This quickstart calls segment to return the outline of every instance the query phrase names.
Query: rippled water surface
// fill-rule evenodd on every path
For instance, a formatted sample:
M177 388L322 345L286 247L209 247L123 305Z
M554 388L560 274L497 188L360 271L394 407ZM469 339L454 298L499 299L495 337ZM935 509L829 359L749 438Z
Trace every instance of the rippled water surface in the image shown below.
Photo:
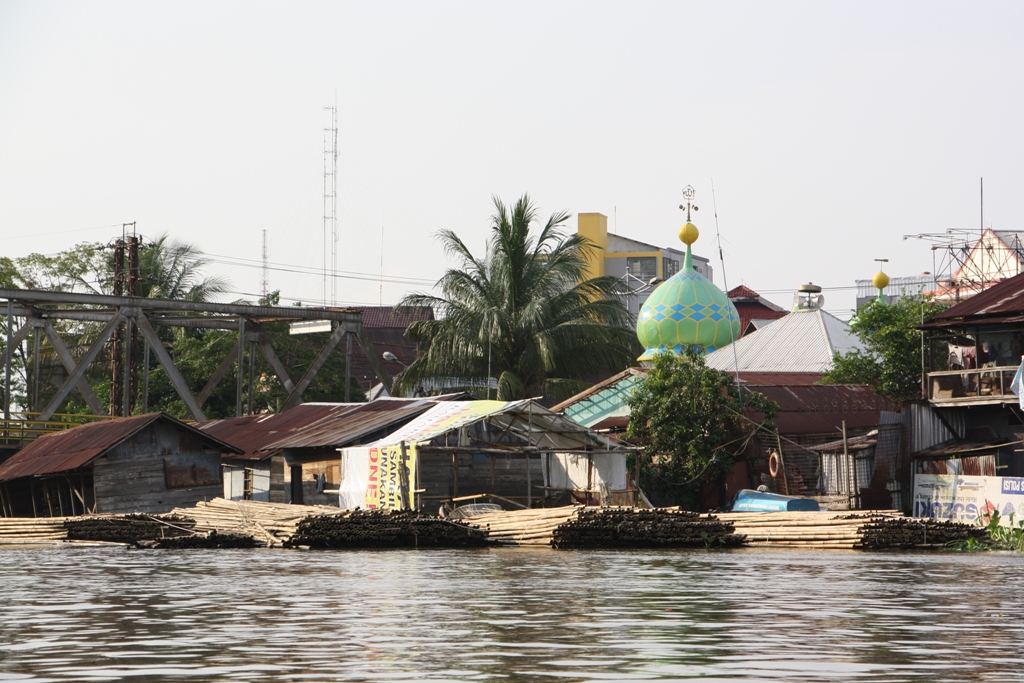
M152 551L65 547L0 551L0 681L381 681L385 680L618 681L702 679L712 681L1024 681L1024 558L1015 555L877 554L846 552L693 551L689 552L563 552L535 550L340 552L240 551Z

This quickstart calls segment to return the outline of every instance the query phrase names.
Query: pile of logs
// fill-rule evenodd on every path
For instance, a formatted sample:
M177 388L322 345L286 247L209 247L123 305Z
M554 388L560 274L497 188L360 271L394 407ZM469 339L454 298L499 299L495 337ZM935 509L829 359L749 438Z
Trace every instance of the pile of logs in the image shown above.
M65 518L6 518L0 517L0 545L55 543L64 540L67 536L64 526Z
M487 531L490 539L500 545L511 546L550 546L555 529L573 519L583 506L567 506L563 507L542 509L527 509L489 513L473 517L466 521L471 524Z
M661 509L621 508L590 508L579 512L573 519L554 529L552 546L559 549L640 548L675 548L734 547L743 544L743 537L734 533L733 525L710 516L703 516L696 513Z
M262 547L266 545L249 535L223 534L212 531L207 534L200 535L196 534L162 538L148 541L138 541L135 545L140 548L167 549L240 549Z
M951 542L985 537L985 529L971 525L905 517L898 511L887 510L883 511L843 511L760 513L718 513L718 517L734 524L737 533L745 534L749 546L765 546L846 549L937 548Z
M893 549L940 548L954 542L966 541L970 538L981 540L987 538L988 532L985 528L967 524L926 519L905 518L876 519L860 527L861 539L858 547L868 549Z
M309 506L251 501L232 501L221 498L216 498L210 501L197 503L195 507L173 509L172 514L188 517L195 520L195 530L202 532L216 531L223 534L251 535L271 547L281 547L295 534L300 521L307 517L319 515L344 515L346 511L330 506Z
M784 547L851 549L857 546L861 539L859 528L867 521L877 516L881 518L885 513L861 513L851 514L847 511L831 512L818 512L738 513L715 513L719 518L733 524L737 534L746 535L746 545L757 547L771 546Z
M734 534L731 526L714 518L676 510L632 508L585 508L580 505L556 508L496 512L474 517L468 521L489 533L489 538L501 545L512 546L553 546L557 548L671 548L682 547L735 546L742 543L742 537Z
M306 506L217 499L188 508L176 508L168 515L103 515L73 518L0 518L0 545L54 543L63 541L133 543L140 547L168 548L305 547L319 548L478 547L490 545L543 546L563 548L659 548L731 546L742 543L755 547L786 547L828 549L901 549L942 547L953 542L986 538L986 529L971 525L903 517L899 511L838 511L775 513L716 513L714 517L669 509L567 507L493 512L463 522L423 516L412 512L348 511L328 506Z
M861 527L874 520L901 519L901 513L893 511L866 511L862 512L836 511L816 512L736 513L715 513L723 521L732 522L737 533L745 535L747 545L755 547L788 547L830 549L852 549L860 547L862 540Z
M481 547L490 545L486 532L462 522L446 520L435 517L426 517L414 512L381 511L377 510L355 510L348 514L322 515L303 519L286 547L297 547L345 549L360 548L452 548Z
M140 541L194 535L193 529L195 521L186 517L174 515L163 515L130 514L122 516L89 516L66 519L64 523L68 540L97 541L116 543L134 544Z

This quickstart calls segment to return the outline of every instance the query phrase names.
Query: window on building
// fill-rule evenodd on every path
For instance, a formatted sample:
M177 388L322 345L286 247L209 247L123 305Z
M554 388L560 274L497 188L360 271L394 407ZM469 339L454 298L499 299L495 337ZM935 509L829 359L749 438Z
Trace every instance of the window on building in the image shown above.
M656 257L627 257L627 271L629 275L645 282L647 282L657 277L657 262Z
M663 257L663 278L667 279L671 277L679 271L679 261L671 258Z

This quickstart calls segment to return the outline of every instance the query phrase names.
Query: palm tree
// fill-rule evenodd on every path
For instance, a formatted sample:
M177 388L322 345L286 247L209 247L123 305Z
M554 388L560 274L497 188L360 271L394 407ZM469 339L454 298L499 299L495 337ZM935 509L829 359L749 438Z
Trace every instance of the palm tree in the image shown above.
M556 398L567 396L603 375L626 368L637 355L636 338L628 323L629 313L614 295L618 280L609 276L583 280L586 261L593 245L581 235L566 236L558 229L570 216L567 212L554 213L535 237L529 233L538 211L525 193L510 210L495 196L493 200L495 209L485 258L476 258L453 230L442 230L439 235L448 253L462 262L459 268L448 270L436 285L440 296L418 293L405 297L399 306L432 306L438 318L411 324L407 335L420 346L420 355L398 378L399 387L408 388L429 379L479 386L483 378L498 377L498 399L509 400L541 395Z
M202 276L200 270L209 263L209 259L193 244L172 240L166 233L159 236L140 253L140 297L204 302L227 291L230 285L227 279L220 276Z

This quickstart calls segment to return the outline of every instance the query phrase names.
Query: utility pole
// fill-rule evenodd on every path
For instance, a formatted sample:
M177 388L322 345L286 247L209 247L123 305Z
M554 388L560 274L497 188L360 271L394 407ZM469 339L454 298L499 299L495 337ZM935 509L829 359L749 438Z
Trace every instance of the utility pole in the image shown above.
M124 366L123 362L124 344L124 334L122 325L118 325L111 336L110 394L108 411L110 415L117 415L122 409L124 398L124 386L123 382ZM126 241L123 237L115 240L113 245L114 255L113 296L124 296L126 277L125 269ZM123 229L129 225L124 223Z
M114 415L130 416L135 407L138 384L138 364L136 350L138 343L138 331L131 317L126 322L115 329L111 338L111 364L109 414ZM135 222L122 224L122 236L113 242L114 258L114 268L112 293L116 296L139 296L140 260L139 253L142 246L141 238L134 234ZM131 236L126 235L129 227L134 231Z
M125 383L123 416L130 416L134 410L138 391L138 356L136 352L138 347L138 330L132 317L126 321L127 335L125 354ZM128 241L127 295L136 298L139 294L140 268L140 256L141 240L138 236L133 234Z

